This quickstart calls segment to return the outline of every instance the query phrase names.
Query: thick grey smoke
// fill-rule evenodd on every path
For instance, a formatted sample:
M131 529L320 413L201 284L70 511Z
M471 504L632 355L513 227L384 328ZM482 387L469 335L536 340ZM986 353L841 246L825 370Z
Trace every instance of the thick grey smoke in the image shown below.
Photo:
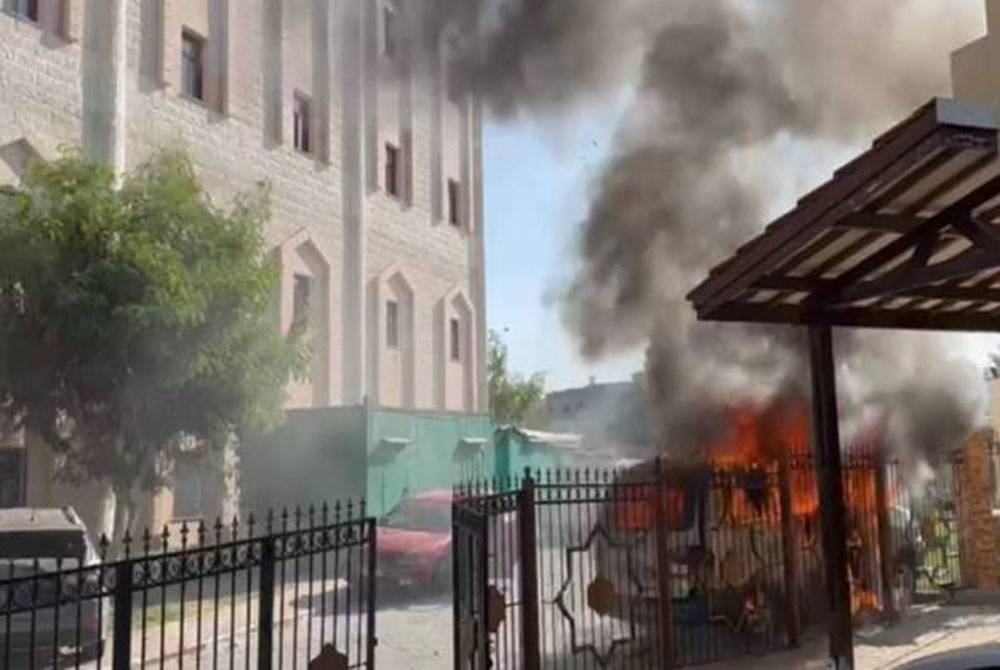
M507 0L430 0L433 16L459 22L457 78L481 96L499 116L558 113L571 105L591 103L623 81L637 82L634 100L619 129L616 148L593 189L589 211L580 231L580 268L562 296L564 323L579 339L582 354L591 358L646 345L649 398L667 449L685 449L704 440L720 422L709 408L724 403L766 399L807 378L798 330L697 323L683 296L719 261L758 232L782 188L798 192L807 186L788 174L788 153L821 143L860 145L928 98L948 91L948 52L982 32L980 0L900 0L891 2L804 0L733 1L721 0ZM889 424L898 443L925 453L959 442L969 431L979 381L974 369L955 363L935 336L840 334L842 405L890 412Z
M459 85L478 95L495 115L506 116L527 113L560 111L606 92L621 83L620 74L634 68L660 19L650 15L661 14L656 0L434 0L424 0L426 5L425 44L436 46L443 31L454 52L451 74Z

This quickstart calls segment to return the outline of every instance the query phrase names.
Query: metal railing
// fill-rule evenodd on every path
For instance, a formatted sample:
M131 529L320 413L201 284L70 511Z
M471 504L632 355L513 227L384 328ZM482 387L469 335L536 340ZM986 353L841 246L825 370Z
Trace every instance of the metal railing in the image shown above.
M349 503L270 513L260 522L251 516L244 521L182 524L178 531L124 539L120 559L105 561L69 556L0 559L0 668L110 668L153 667L204 668L304 668L321 653L335 664L328 667L367 668L374 667L375 625L375 520L365 515L364 504ZM108 543L102 540L99 551L106 554Z
M824 621L823 560L819 531L819 499L812 459L801 455L763 463L687 466L655 460L624 471L564 470L525 475L522 480L473 484L458 490L453 506L456 668L619 667L667 667L718 661L798 645L801 628ZM938 463L935 477L918 490L911 490L899 464L868 453L853 453L844 460L844 482L852 608L856 616L892 616L918 593L931 594L958 580L957 527L954 510L956 460Z

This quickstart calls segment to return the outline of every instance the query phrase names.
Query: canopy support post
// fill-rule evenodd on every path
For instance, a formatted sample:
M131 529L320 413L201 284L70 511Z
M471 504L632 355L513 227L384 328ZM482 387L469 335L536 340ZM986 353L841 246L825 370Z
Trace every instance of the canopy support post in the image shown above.
M815 463L820 500L821 522L827 595L830 666L839 670L850 670L854 667L850 591L847 557L846 526L835 375L831 328L827 325L811 325L809 329Z

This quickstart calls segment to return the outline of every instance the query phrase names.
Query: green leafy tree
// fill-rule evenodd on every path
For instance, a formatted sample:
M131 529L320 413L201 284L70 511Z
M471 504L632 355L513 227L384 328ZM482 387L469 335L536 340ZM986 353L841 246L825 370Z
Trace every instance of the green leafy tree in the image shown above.
M506 345L495 331L490 330L489 335L488 374L490 410L494 421L498 424L523 424L530 412L538 406L544 394L544 374L536 373L527 379L520 375L508 371L508 350Z
M33 163L20 187L0 189L0 405L4 414L38 435L64 457L60 476L72 481L107 480L116 496L114 534L116 542L133 523L136 495L163 486L173 454L192 439L217 449L248 428L268 428L280 420L286 381L306 368L308 353L296 337L283 338L272 320L277 273L266 260L262 229L269 213L266 187L238 197L229 209L215 207L203 191L190 162L181 153L165 151L127 177L119 188L110 169L69 154L51 163Z

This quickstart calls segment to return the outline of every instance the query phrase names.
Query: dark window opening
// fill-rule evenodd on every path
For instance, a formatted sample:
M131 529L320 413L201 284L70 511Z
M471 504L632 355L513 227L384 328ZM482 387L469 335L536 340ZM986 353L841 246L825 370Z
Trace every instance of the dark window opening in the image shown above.
M390 195L399 197L399 149L395 145L387 143L385 149L385 190Z
M452 361L459 361L461 357L460 336L460 324L459 320L454 318L450 320L450 357Z
M293 141L295 149L309 154L311 148L310 125L311 120L310 109L310 101L308 97L297 93L294 98L293 109Z
M186 30L182 33L182 88L184 95L199 100L204 100L203 77L203 65L204 39Z
M297 274L294 277L293 313L292 322L293 326L300 326L307 323L309 316L311 302L312 282L312 278L307 275Z
M399 347L399 316L398 303L390 300L386 302L386 346L394 349Z
M6 9L10 12L16 15L36 22L39 20L38 5L38 0L7 0L4 4Z
M26 502L26 484L27 466L26 449L21 447L0 448L0 508L23 507Z
M455 180L449 179L447 185L448 211L448 219L450 224L454 226L460 226L460 184Z

